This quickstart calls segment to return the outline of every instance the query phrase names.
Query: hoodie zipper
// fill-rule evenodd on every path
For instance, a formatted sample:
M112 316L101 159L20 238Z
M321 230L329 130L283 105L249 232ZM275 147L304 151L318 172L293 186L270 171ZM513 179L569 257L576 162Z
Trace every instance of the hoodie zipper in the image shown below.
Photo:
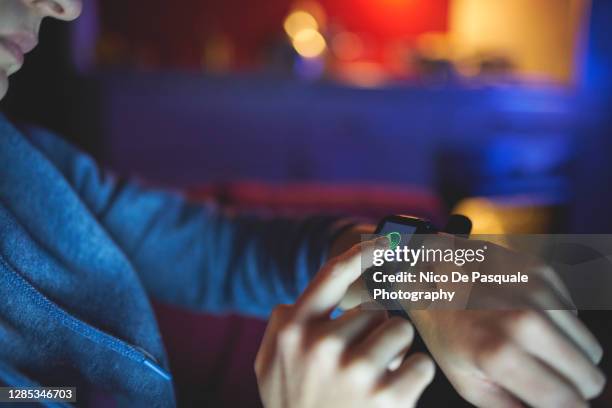
M59 323L78 334L88 339L136 362L146 367L162 378L167 381L171 381L172 377L170 373L159 365L158 361L149 353L140 347L128 343L104 332L74 317L51 301L11 267L0 253L0 264L6 267L9 273L8 281L16 288L24 290L33 301L36 304L47 310Z

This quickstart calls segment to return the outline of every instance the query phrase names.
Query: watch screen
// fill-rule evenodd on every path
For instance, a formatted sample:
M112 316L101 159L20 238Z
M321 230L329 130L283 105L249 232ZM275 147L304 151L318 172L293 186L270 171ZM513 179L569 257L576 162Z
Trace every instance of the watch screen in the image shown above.
M382 227L378 233L380 235L388 235L394 232L398 239L409 241L412 234L416 233L417 227L398 223L390 222L386 222ZM400 242L396 242L394 246L400 245ZM402 244L407 245L407 241Z

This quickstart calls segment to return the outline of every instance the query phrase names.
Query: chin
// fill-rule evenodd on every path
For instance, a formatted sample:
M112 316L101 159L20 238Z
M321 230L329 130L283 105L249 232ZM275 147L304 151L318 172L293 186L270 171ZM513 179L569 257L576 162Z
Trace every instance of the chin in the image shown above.
M0 100L2 100L6 93L8 89L8 79L6 75L3 71L0 70Z

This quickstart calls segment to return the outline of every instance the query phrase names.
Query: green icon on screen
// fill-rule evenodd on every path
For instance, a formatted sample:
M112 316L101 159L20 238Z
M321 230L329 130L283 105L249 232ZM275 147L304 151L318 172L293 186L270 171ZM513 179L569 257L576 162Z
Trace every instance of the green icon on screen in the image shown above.
M401 241L401 234L397 232L391 232L386 235L389 240L389 245L390 249L394 250L400 243Z

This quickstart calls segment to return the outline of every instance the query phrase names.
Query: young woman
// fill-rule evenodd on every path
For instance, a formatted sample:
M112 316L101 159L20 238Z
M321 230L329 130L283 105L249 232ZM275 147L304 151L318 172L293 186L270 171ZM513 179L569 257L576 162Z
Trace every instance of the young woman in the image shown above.
M387 318L384 314L354 308L333 321L328 313L345 298L351 284L359 278L361 253L376 244L371 242L354 246L361 232L372 232L371 228L328 217L262 219L225 213L213 204L195 205L174 194L148 190L100 172L93 161L52 134L38 129L15 126L0 115L0 386L77 386L77 399L83 406L96 391L112 393L120 406L175 406L171 376L149 297L204 311L233 310L267 317L278 303L297 303L275 308L255 365L262 398L267 407L335 407L412 406L433 377L433 362L423 354L410 356L394 371L387 367L407 350L414 334L408 321ZM556 320L532 310L522 313L422 312L411 316L437 361L461 395L477 406L516 407L522 400L535 407L582 406L602 389L604 379L595 365L601 357L601 346L570 312ZM0 98L7 92L8 78L22 66L25 54L36 46L40 24L45 16L69 21L80 15L81 0L0 0Z

